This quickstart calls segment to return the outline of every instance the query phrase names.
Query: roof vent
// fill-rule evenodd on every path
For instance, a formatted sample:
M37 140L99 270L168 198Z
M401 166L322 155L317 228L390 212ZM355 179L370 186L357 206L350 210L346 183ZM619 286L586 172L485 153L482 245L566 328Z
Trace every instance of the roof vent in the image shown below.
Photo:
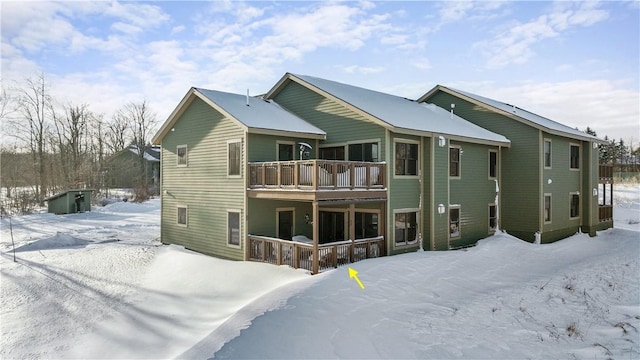
M453 102L451 105L450 119L453 119L455 105Z
M249 101L250 97L249 93L249 89L247 89L246 98L246 106L250 106Z

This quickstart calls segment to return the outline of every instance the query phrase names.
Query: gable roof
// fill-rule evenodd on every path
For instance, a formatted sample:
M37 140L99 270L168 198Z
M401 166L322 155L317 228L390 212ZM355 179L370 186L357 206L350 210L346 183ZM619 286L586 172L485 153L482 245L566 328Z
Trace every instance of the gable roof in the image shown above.
M426 101L438 91L442 91L493 111L509 117L533 127L555 135L588 141L602 142L602 140L587 133L552 120L507 103L502 102L474 94L467 92L440 85L438 85L418 99L419 102Z
M147 146L144 150L144 152L143 156L145 160L155 162L159 162L160 160L160 148L157 146L155 146L151 145L153 146ZM129 151L136 155L139 155L139 151L137 146L133 144L128 147Z
M415 134L417 132L427 136L440 135L447 135L451 138L471 142L486 143L503 146L510 146L510 141L505 137L487 130L467 121L462 118L432 104L422 104L412 100L397 96L342 83L310 76L287 73L264 97L272 98L292 80L324 96L332 99L370 119L382 126L395 132Z
M320 129L291 113L272 101L261 98L193 87L188 92L154 137L152 143L159 144L162 139L169 131L185 110L195 98L199 98L226 117L235 121L248 132L274 135L302 137L313 139L326 139L326 133Z

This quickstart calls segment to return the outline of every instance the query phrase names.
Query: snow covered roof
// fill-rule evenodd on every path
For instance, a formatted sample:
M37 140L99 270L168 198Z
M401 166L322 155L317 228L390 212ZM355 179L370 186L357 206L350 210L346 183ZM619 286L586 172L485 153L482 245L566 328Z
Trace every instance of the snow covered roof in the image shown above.
M494 133L469 122L462 118L432 104L424 104L405 98L346 84L310 76L293 74L287 74L283 79L289 78L294 81L301 81L361 111L367 115L376 119L383 125L395 131L425 132L431 134L441 134L471 142L491 143L506 146L510 146L510 141L502 135ZM273 96L278 89L278 85L268 93L267 97ZM283 83L282 79L279 85Z
M464 91L439 85L417 100L420 101L428 100L432 95L439 90L449 93L455 96L460 96L465 97L488 108L512 115L518 118L529 125L542 129L544 131L558 135L589 141L603 141L596 137L574 128L565 125L547 118L528 111L510 104L488 98Z
M160 144L161 140L171 128L191 101L196 97L200 98L217 111L229 118L238 122L246 128L248 132L275 135L294 136L312 139L326 139L326 133L320 129L291 113L271 100L266 100L261 97L256 97L192 87L162 126L152 140L152 144Z
M159 162L160 160L160 147L158 146L150 146L145 149L144 158L145 160L155 162ZM139 155L139 150L137 146L135 145L130 145L128 149L133 153L136 155Z
M242 123L248 128L257 132L261 130L272 130L302 134L316 135L315 138L319 137L323 138L327 135L324 131L291 113L272 101L257 97L249 97L242 95L198 88L194 89L203 95L225 111L234 118Z

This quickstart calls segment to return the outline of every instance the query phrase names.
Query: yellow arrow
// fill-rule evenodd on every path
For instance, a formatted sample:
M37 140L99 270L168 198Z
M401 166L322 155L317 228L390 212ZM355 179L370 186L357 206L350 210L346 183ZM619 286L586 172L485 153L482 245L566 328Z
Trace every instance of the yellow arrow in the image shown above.
M358 272L352 268L350 267L348 268L349 272L349 276L350 278L354 278L355 280L361 288L362 289L364 289L364 286L357 276Z

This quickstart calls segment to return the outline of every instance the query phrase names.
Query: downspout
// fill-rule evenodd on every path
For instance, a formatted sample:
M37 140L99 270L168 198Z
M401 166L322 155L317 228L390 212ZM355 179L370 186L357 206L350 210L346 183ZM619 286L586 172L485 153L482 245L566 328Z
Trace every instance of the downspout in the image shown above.
M242 234L244 239L244 261L249 261L249 250L250 246L248 236L248 223L247 219L249 218L248 197L249 178L248 173L248 161L249 147L248 130L245 130L244 135L244 140L243 144L244 150L243 163L244 165L243 174L245 182L243 193L243 212L244 212L242 228L244 234ZM247 106L249 101L247 97ZM248 95L248 89L247 92Z
M430 213L430 250L435 251L435 213L438 211L435 211L435 184L435 154L435 134L431 141L430 164L430 204L431 208Z
M424 149L423 151L424 143L424 138L422 135L420 138L420 149L423 150L419 152L419 170L418 168L419 174L419 185L420 189L419 196L419 203L418 205L420 217L420 228L418 232L419 251L424 251L423 240L422 234L424 229L423 225L424 223L423 195L423 178L424 174L423 167L424 155L423 157Z
M539 161L539 204L538 213L539 229L537 233L539 237L543 231L544 223L544 187L543 182L544 176L544 140L543 135L541 130L539 130L539 140L537 154ZM551 156L553 157L553 151ZM553 204L550 205L553 207Z

